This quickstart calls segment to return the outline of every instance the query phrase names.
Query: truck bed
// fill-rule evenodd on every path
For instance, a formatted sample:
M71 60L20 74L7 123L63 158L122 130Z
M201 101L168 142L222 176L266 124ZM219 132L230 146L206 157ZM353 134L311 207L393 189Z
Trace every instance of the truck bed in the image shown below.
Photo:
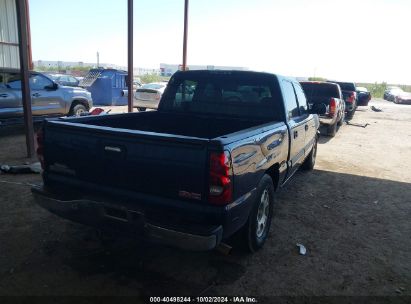
M246 120L230 117L215 117L196 115L190 115L174 113L164 113L157 111L149 111L151 112L136 113L124 115L116 115L100 116L85 118L81 118L80 120L70 119L73 122L79 122L82 124L131 130L136 130L148 132L161 133L208 139L216 138L266 123L264 121Z

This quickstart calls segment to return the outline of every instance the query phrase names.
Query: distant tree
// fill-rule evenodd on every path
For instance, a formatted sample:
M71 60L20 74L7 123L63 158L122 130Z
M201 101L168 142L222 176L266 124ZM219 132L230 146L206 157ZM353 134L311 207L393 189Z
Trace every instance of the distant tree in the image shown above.
M309 77L308 80L311 81L326 81L327 79L326 78L318 77Z

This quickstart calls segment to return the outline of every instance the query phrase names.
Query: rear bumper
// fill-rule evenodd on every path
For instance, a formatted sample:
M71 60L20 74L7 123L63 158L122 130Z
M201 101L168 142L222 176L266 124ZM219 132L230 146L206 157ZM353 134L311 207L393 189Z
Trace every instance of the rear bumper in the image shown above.
M159 99L158 101L144 100L134 98L133 103L133 107L147 108L152 109L157 109L159 104Z
M345 103L345 111L347 112L351 112L355 110L355 105L354 103L346 102Z
M336 123L336 117L331 117L333 118L326 116L320 116L319 119L321 125L332 125Z
M128 208L117 204L86 199L68 199L57 197L53 194L47 191L41 186L33 186L32 191L36 203L51 212L64 218L101 229L113 231L133 237L146 239L150 241L189 250L203 251L215 248L221 241L223 234L223 229L221 225L212 225L206 226L202 225L200 230L194 225L169 226L149 221L141 210Z

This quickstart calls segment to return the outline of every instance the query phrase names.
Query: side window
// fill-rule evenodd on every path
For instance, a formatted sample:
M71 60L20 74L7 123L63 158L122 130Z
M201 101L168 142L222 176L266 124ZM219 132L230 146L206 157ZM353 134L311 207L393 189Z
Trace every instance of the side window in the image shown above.
M34 90L41 90L45 89L46 86L48 86L52 85L52 82L48 79L45 77L41 75L32 75L29 79L29 84L31 89Z
M298 100L300 115L303 115L308 113L308 110L306 97L304 92L300 85L301 84L296 83L292 84L294 85L295 90Z
M291 82L287 81L288 80L283 80L282 85L284 92L285 103L288 119L294 118L299 116L297 101L293 86L292 86Z
M21 76L18 74L10 74L7 80L6 87L13 89L16 89L21 90Z

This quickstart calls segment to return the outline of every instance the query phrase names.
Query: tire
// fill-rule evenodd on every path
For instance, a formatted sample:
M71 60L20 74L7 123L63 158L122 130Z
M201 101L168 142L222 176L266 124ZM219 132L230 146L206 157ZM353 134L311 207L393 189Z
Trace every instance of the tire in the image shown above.
M327 127L327 135L331 137L334 137L337 131L337 122L334 123L334 124Z
M137 108L139 112L143 112L147 110L146 109L145 107L137 107Z
M315 164L316 160L317 150L318 139L316 136L315 141L313 147L309 154L302 165L302 167L301 167L303 170L310 171L314 169Z
M355 111L356 110L351 110L353 111L347 112L346 116L348 119L352 119L354 115Z
M260 181L258 187L257 186L256 199L248 219L244 227L245 236L244 237L244 244L247 250L252 253L257 251L262 248L268 236L272 220L274 203L274 186L271 178L269 175L265 174Z
M87 108L83 105L81 104L77 104L73 106L69 114L71 116L81 116L82 113L86 113L87 112Z
M337 124L338 126L342 126L344 122L345 118L345 113L344 111L340 120L339 120Z

